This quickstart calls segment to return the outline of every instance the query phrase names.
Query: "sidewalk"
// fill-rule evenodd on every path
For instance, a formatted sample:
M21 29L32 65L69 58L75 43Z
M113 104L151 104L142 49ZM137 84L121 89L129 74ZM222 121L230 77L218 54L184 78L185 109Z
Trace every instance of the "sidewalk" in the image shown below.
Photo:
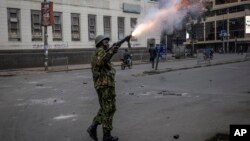
M171 71L186 69L189 69L201 67L205 67L215 65L219 65L229 63L233 63L237 62L248 61L249 59L250 58L245 59L245 55L229 54L214 54L214 59L209 62L211 63L205 62L200 63L202 64L197 64L197 58L192 58L176 59L172 57L168 57L166 61L160 61L159 64L158 70L154 70L146 71L144 70L143 74L156 74ZM44 67L28 68L12 69L4 70L0 70L0 77L5 77L23 75L30 75L34 74L35 75L40 74L44 74L52 72L65 71L71 71L76 70L89 69L91 68L90 64L80 64L78 65L69 65L67 70L66 66L49 67L49 71L44 71ZM134 61L133 64L136 65L145 64L149 64L149 62L145 61ZM120 66L121 62L111 62L116 66ZM168 68L162 68L162 66L168 66ZM168 65L163 65L166 64Z
M190 69L202 67L206 67L210 66L221 65L225 64L234 63L248 61L250 60L249 56L245 55L247 54L242 55L232 54L215 54L213 59L212 60L208 60L206 61L202 60L202 61L197 58L191 60L187 60L180 62L182 61L175 61L175 63L174 64L170 63L164 66L169 66L166 68L160 68L156 70L151 70L142 72L145 74L152 75L152 74L156 74L173 71L180 70ZM165 65L160 65L163 66Z

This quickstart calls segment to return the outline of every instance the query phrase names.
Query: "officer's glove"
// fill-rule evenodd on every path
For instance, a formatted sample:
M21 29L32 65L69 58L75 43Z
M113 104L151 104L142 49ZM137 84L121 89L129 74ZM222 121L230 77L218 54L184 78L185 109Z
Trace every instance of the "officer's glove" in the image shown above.
M116 53L118 52L119 47L118 46L114 46L113 48L113 52Z

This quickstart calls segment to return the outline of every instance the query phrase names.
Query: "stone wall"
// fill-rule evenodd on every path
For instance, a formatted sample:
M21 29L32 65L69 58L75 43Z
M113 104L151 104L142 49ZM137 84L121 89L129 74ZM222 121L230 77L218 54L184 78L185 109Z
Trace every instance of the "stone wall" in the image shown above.
M42 50L3 50L5 51L0 51L0 70L7 69L25 68L38 67L43 67L44 65L44 51ZM68 57L68 61L69 65L80 64L86 64L90 63L91 59L91 55L93 54L94 50L95 49L50 49L49 52L49 66L53 65L52 64L52 59L57 58L59 58ZM133 57L133 60L148 60L148 53L146 48L134 48L130 50L128 50L132 53ZM114 56L112 61L120 61L121 56L124 51L124 49L123 48L118 51L118 53Z

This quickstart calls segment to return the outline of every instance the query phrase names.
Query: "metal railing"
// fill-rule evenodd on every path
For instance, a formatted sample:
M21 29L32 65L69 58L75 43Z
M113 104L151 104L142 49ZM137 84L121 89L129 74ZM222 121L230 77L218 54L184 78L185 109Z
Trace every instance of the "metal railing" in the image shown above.
M51 61L51 68L50 66L51 69L49 70L53 71L64 70L68 71L69 67L68 68L69 64L69 63L68 59L69 61L68 57L54 57L56 58L52 58Z

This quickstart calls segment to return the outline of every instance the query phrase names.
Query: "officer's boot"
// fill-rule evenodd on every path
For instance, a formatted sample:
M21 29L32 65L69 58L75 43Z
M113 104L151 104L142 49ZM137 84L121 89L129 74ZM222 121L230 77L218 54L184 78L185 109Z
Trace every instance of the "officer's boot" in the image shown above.
M111 135L110 131L108 130L106 130L104 129L103 141L118 141L118 137L112 136Z
M97 134L97 127L99 124L95 122L94 122L88 127L87 131L92 139L95 141L98 141Z

